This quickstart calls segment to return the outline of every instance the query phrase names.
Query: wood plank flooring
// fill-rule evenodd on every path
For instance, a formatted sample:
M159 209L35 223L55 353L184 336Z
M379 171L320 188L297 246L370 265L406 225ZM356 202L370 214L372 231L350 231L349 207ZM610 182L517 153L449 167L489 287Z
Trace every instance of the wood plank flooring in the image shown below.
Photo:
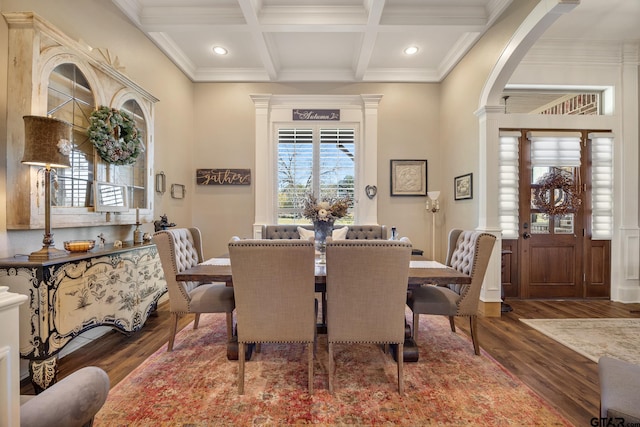
M576 426L590 425L591 418L598 416L599 398L599 385L597 371L597 364L534 330L518 320L522 318L550 318L613 317L618 318L639 317L640 304L625 304L601 300L591 301L508 300L514 311L504 314L499 318L479 318L479 337L481 347L513 374L543 397L565 417ZM82 367L92 365L98 366L108 371L112 388L150 355L162 346L166 347L169 328L169 304L165 301L160 303L155 314L150 317L142 330L129 336L113 331L62 358L59 364L59 379ZM468 333L468 320L456 319L458 329ZM32 394L33 390L30 384L22 382L22 394ZM190 322L194 316L186 316L180 320L180 329Z

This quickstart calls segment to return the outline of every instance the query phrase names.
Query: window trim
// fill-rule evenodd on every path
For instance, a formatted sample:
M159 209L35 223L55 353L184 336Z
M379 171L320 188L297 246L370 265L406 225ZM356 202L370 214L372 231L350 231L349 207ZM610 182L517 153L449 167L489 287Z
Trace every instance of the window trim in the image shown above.
M591 222L592 240L613 240L614 204L614 134L609 132L595 132L587 134L587 139L592 141L590 152L592 160L592 167L601 167L608 176L608 181L595 179L593 170L591 170L592 180L592 199L589 208L592 212L590 220ZM511 197L510 191L518 188L519 172L518 167L514 167L513 159L499 156L499 167L500 184L498 188L498 218L503 240L519 239L519 212L517 203L503 203ZM500 130L499 137L499 143L502 149L510 145L508 152L518 153L521 135L521 131L514 131ZM545 132L535 131L523 136L529 138L533 135L556 135L561 138L566 137L575 137L579 132L569 130L567 131ZM596 200L595 195L601 190L608 192L609 197ZM594 145L603 144L605 150L594 150ZM517 166L520 158L516 158L515 165ZM516 193L516 201L520 195ZM501 154L507 150L501 149Z
M320 145L322 141L321 135L323 130L344 129L353 131L354 150L355 152L354 179L355 183L354 190L354 194L362 191L362 185L359 185L358 179L359 169L361 165L361 150L360 123L343 121L338 122L330 121L281 122L273 123L273 139L275 144L274 159L273 165L277 172L273 183L275 194L278 195L279 181L279 166L278 162L279 154L279 146L280 130L299 129L307 129L311 131L313 148L313 155L314 159L312 168L313 172L313 180L312 189L320 190L319 175L320 171L319 166L319 161L316 157L320 155ZM353 218L357 221L358 215L358 204L354 204L349 208L349 212L353 214ZM278 203L273 203L274 215L274 225L278 220Z
M262 225L276 223L276 214L275 201L277 196L275 183L277 176L276 160L277 148L274 138L274 124L280 122L291 122L293 108L341 109L341 122L353 122L359 124L359 138L361 150L359 164L356 168L357 184L355 191L355 201L356 222L362 224L377 224L377 198L369 199L364 193L365 185L377 185L377 142L378 108L382 95L374 94L348 95L288 95L250 94L255 107L255 184L255 212L253 234L255 238L260 238ZM258 159L272 159L266 162Z

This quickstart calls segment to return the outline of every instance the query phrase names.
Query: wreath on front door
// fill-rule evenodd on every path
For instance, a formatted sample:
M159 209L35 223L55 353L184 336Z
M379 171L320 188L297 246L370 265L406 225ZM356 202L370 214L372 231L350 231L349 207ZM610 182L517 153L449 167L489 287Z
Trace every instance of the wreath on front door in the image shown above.
M533 205L543 213L550 216L563 215L570 213L575 213L579 208L581 204L581 199L579 193L579 188L576 184L571 173L558 168L553 168L551 171L541 176L533 190Z
M133 164L142 151L142 144L140 132L136 127L133 119L127 112L104 106L101 106L90 115L90 126L88 129L88 135L90 140L102 159L108 163L118 165L124 165Z

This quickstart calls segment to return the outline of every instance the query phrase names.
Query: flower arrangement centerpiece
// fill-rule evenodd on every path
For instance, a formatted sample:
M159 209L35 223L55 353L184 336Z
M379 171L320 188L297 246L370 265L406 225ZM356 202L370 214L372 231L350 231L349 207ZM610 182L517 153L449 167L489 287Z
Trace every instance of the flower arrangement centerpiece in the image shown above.
M319 201L313 194L308 194L303 202L303 216L306 218L311 220L314 224L317 222L329 222L333 224L335 220L343 217L347 214L350 200L349 197L334 199L326 199Z
M343 217L347 214L350 200L349 197L330 199L326 199L319 201L313 194L308 194L303 202L303 216L313 222L315 243L316 249L321 253L321 263L324 258L326 239L332 232L335 220Z
M90 115L90 126L88 129L88 135L90 140L103 160L111 164L120 165L134 164L142 149L141 133L136 127L133 119L127 112L104 106L101 106Z

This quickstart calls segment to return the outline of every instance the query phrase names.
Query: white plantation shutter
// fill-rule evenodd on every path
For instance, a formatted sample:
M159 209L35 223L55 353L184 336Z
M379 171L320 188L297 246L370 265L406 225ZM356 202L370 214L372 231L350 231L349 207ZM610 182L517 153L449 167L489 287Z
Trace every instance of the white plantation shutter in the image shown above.
M277 212L278 223L297 223L305 221L301 214L303 201L307 193L312 193L320 199L349 196L353 201L355 192L356 138L356 129L352 127L341 127L317 125L298 128L291 126L277 128L278 151Z
M520 132L512 131L501 131L499 145L500 149L499 156L499 192L498 196L499 206L499 222L502 229L502 239L517 239L519 235L519 202L518 198L519 176L519 142Z
M573 132L568 133L536 132L530 132L526 135L531 142L531 162L532 166L567 166L580 167L581 163L581 134Z
M592 133L587 136L591 140L592 154L592 238L597 240L600 239L611 239L613 236L613 134L609 133Z
M348 197L353 201L355 190L355 129L320 129L319 186L320 196L329 198L336 197Z
M303 129L282 128L277 130L278 146L278 181L277 185L278 195L277 207L278 218L283 217L295 219L300 217L299 212L302 201L307 193L311 190L313 170L313 129L309 128Z
M592 133L587 136L591 142L592 169L591 173L592 189L592 238L596 240L607 240L613 238L613 133ZM499 173L499 220L504 239L515 239L519 237L518 187L519 173L518 144L519 131L500 131ZM531 132L526 135L532 141L532 165L537 166L580 166L580 134L573 132L554 134L547 132Z

